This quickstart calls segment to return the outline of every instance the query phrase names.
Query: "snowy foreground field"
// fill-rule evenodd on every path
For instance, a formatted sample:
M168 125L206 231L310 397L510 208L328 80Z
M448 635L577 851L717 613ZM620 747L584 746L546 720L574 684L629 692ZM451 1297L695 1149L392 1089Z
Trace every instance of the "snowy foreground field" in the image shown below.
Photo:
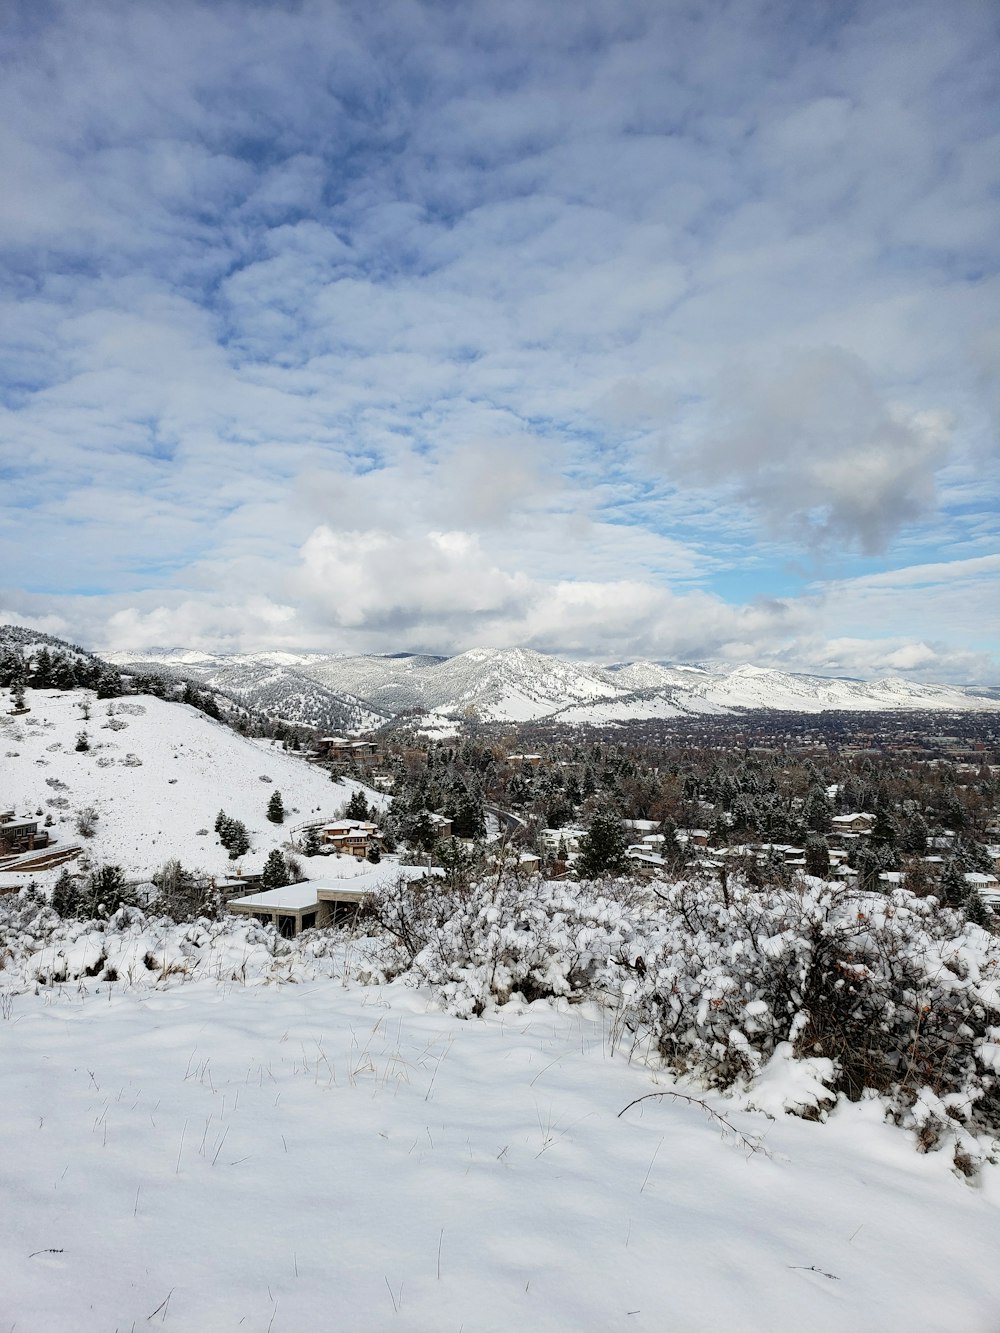
M87 982L0 996L0 1053L3 1069L0 1241L0 1327L22 1333L95 1333L150 1328L300 1333L304 1330L829 1330L996 1330L1000 1324L1000 1168L987 1166L973 1185L956 1176L945 1153L918 1155L909 1136L885 1123L878 1102L839 1106L825 1124L742 1111L735 1100L709 1100L760 1151L723 1132L699 1107L656 1097L619 1114L636 1097L675 1085L617 1048L609 1014L594 1006L512 1002L469 1022L444 1015L424 990L344 982L342 961L330 958L326 976L295 983L174 980L153 985Z

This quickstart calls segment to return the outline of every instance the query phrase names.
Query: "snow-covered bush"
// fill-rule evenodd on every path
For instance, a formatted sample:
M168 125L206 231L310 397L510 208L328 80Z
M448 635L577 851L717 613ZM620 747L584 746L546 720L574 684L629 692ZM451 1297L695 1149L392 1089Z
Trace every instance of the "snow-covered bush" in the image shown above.
M434 985L449 1011L464 1016L479 1014L491 1003L505 1003L515 991L530 999L552 996L578 996L605 983L608 959L632 937L625 898L634 891L611 882L582 895L577 885L522 880L505 874L464 889L437 880L415 887L404 882L384 888L371 899L367 913L390 938L381 964L388 975L409 971L413 978Z
M869 1090L891 1095L899 1119L922 1126L928 1147L933 1137L921 1103L945 1110L948 1119L985 1129L1000 1128L1000 995L994 938L930 898L920 899L904 891L859 897L813 880L784 891L760 892L678 884L665 891L664 914L671 928L631 961L641 973L632 984L631 1002L638 1020L649 1027L665 1060L721 1087L756 1077L781 1044L788 1043L797 1056L829 1060L830 1087L856 1100Z
M107 920L63 920L49 905L41 890L25 889L0 901L0 976L7 991L89 980L158 986L201 977L246 983L302 979L315 969L304 970L300 952L272 928L246 918L181 924L146 914L135 906L123 905Z
M802 1113L818 1116L839 1093L853 1100L876 1093L887 1098L894 1118L915 1130L924 1149L948 1140L961 1164L976 1164L975 1137L1000 1131L1000 972L995 938L931 899L904 892L863 895L807 878L783 889L682 882L651 891L623 883L570 885L494 878L467 888L386 886L370 903L369 918L385 936L382 970L433 986L450 1013L472 1016L520 991L525 997L602 997L614 1003L625 1025L650 1039L666 1064L711 1086L752 1088L756 1082L778 1082L777 1066L794 1060L805 1094L790 1102Z

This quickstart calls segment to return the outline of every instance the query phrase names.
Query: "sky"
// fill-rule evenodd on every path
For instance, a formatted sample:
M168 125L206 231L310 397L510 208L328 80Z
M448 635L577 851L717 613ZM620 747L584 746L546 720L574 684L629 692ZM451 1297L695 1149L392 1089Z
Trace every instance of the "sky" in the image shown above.
M989 1L561 0L223 3L25 0L3 6L0 38L0 616L104 651L182 645L219 651L459 652L474 646L521 646L577 658L745 661L828 674L1000 683L1000 8Z

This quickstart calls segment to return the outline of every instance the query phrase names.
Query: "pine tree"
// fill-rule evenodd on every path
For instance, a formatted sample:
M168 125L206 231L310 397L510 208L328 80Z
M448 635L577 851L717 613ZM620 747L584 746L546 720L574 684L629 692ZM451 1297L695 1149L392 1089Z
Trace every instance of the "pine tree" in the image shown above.
M77 735L75 749L78 752L87 752L90 748L88 734L82 730Z
M269 821L276 824L282 824L284 819L284 810L281 792L276 788L270 799L267 807L266 816Z
M52 658L47 648L43 646L40 650L34 663L33 683L35 688L42 689L52 688Z
M609 807L595 812L587 832L581 840L578 865L581 874L588 878L598 878L619 872L624 868L628 843L628 838L621 816L613 809Z
M75 882L68 870L63 869L54 886L51 903L54 910L65 920L77 916L79 894Z
M356 820L365 821L369 819L369 807L363 790L359 787L352 794L347 804L345 817Z
M805 868L807 873L818 878L824 878L829 874L830 864L830 857L826 840L819 833L810 833L805 844Z
M867 848L861 848L856 856L857 884L860 891L867 892L877 890L880 886L879 875L881 871L881 866L878 858L874 852Z
M973 888L969 893L965 905L965 917L967 921L988 930L992 928L992 917L978 891Z
M870 842L873 847L885 846L891 848L895 848L897 841L897 832L891 809L887 801L880 798L877 806L870 835Z
M245 825L240 820L230 819L227 823L222 840L224 847L228 850L230 860L236 860L250 850L250 838Z
M289 882L287 868L281 851L275 847L269 854L265 863L261 878L261 884L263 889L271 889L285 887Z
M304 837L304 844L305 854L309 856L313 856L318 854L320 850L319 830L313 826L306 829Z
M123 870L118 865L104 865L94 870L89 876L85 887L80 896L79 913L80 917L112 916L122 905L134 905L135 901L134 893L126 883Z
M944 868L941 879L941 895L943 903L948 906L959 907L965 905L970 893L970 887L965 878L965 871L959 859L953 856Z

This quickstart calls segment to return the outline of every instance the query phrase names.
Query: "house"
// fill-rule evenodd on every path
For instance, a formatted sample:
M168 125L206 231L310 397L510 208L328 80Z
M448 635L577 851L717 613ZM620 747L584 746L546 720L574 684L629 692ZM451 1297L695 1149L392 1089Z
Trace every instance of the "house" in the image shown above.
M5 812L5 816L0 823L0 850L10 853L15 853L31 851L48 846L50 839L48 830L38 830L38 819L18 818L11 812Z
M378 828L372 822L345 818L323 826L317 831L321 850L329 849L338 852L351 854L360 860L365 859L370 848L376 844L381 836Z
M310 880L301 883L230 899L225 907L228 912L240 915L248 915L265 924L273 924L282 936L290 938L304 930L329 923L324 912L324 920L320 920L321 911L315 886Z
M831 820L831 828L834 833L851 833L855 834L870 833L874 823L874 816L866 812L854 812L842 815L833 816Z
M553 854L557 853L561 843L569 855L579 852L579 842L585 832L582 828L575 826L566 826L558 829L545 828L541 831L540 836L542 844L546 851Z
M434 812L428 812L428 819L434 832L435 839L438 840L451 837L452 833L453 821L445 816Z
M366 896L386 880L384 863L344 879L310 880L276 889L263 891L232 899L226 905L227 912L252 917L264 924L272 924L283 937L291 938L305 930L330 927L357 914ZM416 881L442 874L436 867L429 870L392 865L391 876Z
M264 924L273 924L280 935L290 939L305 930L328 927L348 914L357 911L369 889L349 880L339 883L326 884L316 881L308 881L232 899L227 904L226 911L239 915L249 915Z
M321 737L315 743L315 751L318 758L329 761L337 761L350 763L362 760L371 760L378 754L378 748L376 742L366 739L353 739L342 737Z
M507 756L507 762L514 766L525 766L536 768L543 762L543 756L536 754L511 754Z
M677 829L675 836L678 843L701 847L707 847L710 840L709 831L701 828Z
M663 871L666 865L665 859L642 844L636 844L627 848L626 857L635 872L643 877L651 877Z

